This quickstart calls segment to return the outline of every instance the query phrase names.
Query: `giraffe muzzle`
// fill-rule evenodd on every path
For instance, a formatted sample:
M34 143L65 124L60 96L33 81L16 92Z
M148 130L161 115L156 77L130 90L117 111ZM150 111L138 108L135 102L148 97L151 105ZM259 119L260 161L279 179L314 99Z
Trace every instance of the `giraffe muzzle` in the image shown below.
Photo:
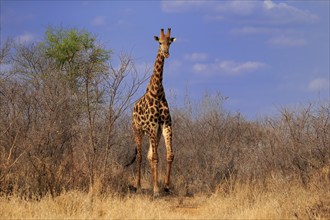
M165 58L167 58L171 55L169 53L164 51L163 54Z

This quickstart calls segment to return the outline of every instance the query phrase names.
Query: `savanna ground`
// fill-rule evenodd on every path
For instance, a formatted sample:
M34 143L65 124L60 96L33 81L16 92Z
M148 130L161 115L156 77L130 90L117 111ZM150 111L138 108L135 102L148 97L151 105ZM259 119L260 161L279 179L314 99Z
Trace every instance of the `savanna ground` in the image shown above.
M29 200L25 200L16 196L4 197L0 198L0 206L1 218L6 219L23 219L27 218L50 219L156 219L330 219L330 195L328 186L317 186L307 189L296 184L281 183L277 180L266 187L262 186L240 185L235 187L236 189L229 194L220 192L209 195L201 193L191 197L176 195L166 196L155 199L151 196L151 191L145 194L120 196L115 194L107 195L94 195L80 191L74 191L64 192L60 195L54 198L50 196L46 196L37 201L33 199ZM324 187L322 190L318 187Z
M174 97L168 97L173 121L173 141L175 156L173 164L171 195L164 195L156 199L152 197L150 182L150 171L146 158L148 141L144 139L142 181L143 192L134 194L129 192L129 185L134 183L135 165L125 168L134 153L134 144L131 129L131 107L138 91L145 89L143 85L150 75L150 69L146 67L144 74L136 69L132 57L126 54L119 55L117 64L113 65L115 54L101 47L93 35L84 31L49 28L46 32L44 41L32 44L18 44L9 40L1 46L0 65L0 218L6 219L31 218L65 218L148 219L152 218L179 219L191 218L202 219L267 219L271 218L282 219L330 219L330 108L328 100L320 100L293 108L280 107L276 115L252 121L246 120L241 114L228 112L222 107L226 99L219 94L206 94L201 101L192 101L189 96L178 104ZM164 173L165 152L162 139L159 148L160 161L159 165L160 173Z

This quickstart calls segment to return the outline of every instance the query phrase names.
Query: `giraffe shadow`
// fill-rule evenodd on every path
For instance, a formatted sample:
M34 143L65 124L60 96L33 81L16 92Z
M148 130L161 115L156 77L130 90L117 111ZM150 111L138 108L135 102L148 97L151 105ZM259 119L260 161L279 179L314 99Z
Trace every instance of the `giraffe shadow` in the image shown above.
M128 184L128 192L129 194L146 195L153 195L153 190L150 188L144 188L138 189L134 186L130 184L129 186ZM160 190L159 196L163 197L167 196L171 196L175 195L174 191L171 190L167 188L163 188L163 190Z
M152 189L142 188L138 189L134 186L132 185L128 185L128 193L131 194L137 194L146 195L154 193L152 191Z

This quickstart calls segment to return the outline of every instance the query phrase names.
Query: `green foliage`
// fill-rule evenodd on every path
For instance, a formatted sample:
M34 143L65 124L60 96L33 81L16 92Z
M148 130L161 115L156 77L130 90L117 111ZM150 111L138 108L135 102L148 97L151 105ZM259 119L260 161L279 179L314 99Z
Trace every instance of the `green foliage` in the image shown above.
M92 34L86 31L80 31L76 29L48 28L45 33L45 40L41 43L44 47L46 56L54 60L58 68L65 71L68 80L75 84L82 78L90 78L94 75L103 71L107 61L109 61L111 51L104 49L97 44L96 39Z
M91 49L97 49L97 57L101 62L107 60L109 57L109 52L97 47L95 43L95 38L90 33L83 31L79 31L75 29L66 30L60 29L48 28L46 31L45 46L46 44L46 55L50 57L55 59L55 60L59 65L63 65L67 62L72 62L73 58L80 52L87 51Z

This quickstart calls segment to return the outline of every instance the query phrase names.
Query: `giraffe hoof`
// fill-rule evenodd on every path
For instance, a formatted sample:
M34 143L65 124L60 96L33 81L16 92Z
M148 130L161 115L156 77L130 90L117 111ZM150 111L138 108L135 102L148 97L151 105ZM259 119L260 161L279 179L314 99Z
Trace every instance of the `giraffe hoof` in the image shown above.
M129 185L128 188L129 192L132 193L136 193L137 192L137 188L132 185Z
M156 199L160 197L160 193L158 192L157 192L153 194L153 198Z
M164 193L167 195L172 195L173 193L170 189L169 187L164 187Z

